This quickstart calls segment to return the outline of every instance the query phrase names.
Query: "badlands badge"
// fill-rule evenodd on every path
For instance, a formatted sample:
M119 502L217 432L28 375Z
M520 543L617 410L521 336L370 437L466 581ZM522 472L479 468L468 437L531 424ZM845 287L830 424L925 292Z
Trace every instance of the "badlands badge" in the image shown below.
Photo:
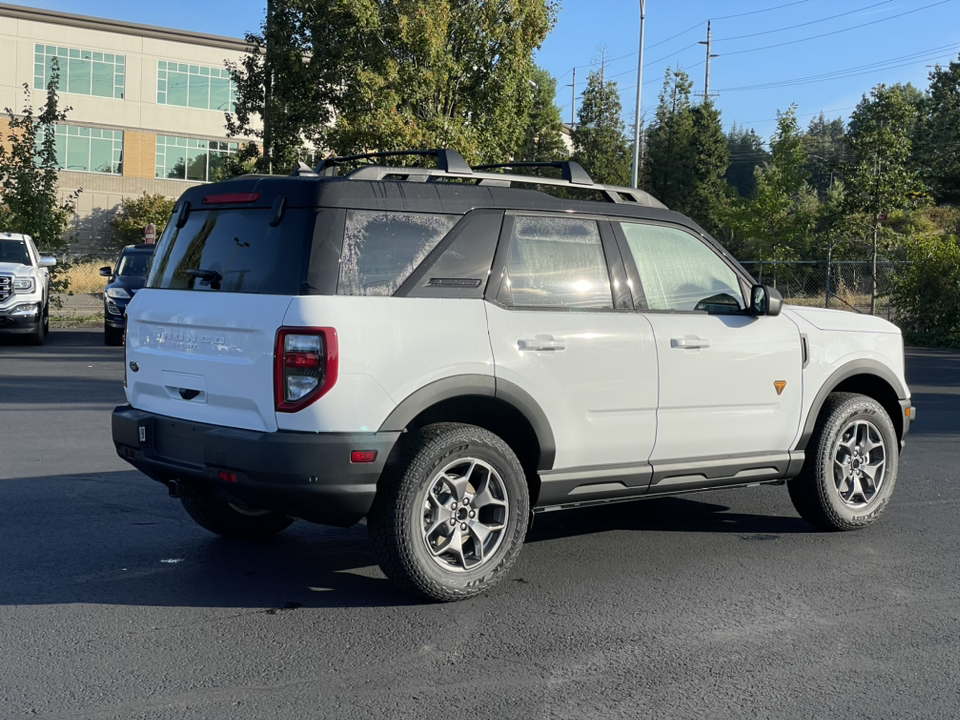
M786 381L778 380L779 381L774 381L774 385L776 389L778 396L781 395L786 385Z

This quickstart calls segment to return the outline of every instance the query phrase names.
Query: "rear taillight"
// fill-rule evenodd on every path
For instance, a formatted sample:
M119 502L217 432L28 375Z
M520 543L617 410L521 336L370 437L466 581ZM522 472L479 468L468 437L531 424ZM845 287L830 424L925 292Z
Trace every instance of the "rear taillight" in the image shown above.
M332 328L282 328L278 331L275 349L275 404L277 412L295 412L301 410L327 393L336 382L338 373L338 348L336 331Z

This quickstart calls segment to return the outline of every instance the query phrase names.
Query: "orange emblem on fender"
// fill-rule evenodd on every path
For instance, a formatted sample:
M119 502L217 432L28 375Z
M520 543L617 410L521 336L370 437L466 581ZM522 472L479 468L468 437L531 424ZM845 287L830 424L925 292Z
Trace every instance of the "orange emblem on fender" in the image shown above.
M774 381L774 385L777 391L778 396L781 395L786 385L786 381L778 380L779 381Z

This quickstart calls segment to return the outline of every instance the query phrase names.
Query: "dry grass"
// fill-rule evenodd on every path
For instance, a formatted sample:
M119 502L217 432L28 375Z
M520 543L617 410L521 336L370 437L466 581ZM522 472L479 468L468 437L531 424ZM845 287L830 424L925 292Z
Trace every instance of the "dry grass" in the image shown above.
M102 260L93 261L75 264L68 269L66 275L69 280L69 292L75 294L83 294L102 293L108 279L99 276L99 269L111 263Z

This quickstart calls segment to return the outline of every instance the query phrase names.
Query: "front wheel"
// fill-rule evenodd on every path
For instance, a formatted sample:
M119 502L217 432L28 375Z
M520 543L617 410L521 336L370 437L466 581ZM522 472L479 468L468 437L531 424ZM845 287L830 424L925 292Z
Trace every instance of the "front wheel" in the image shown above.
M788 483L789 494L798 513L810 523L827 530L851 530L869 525L880 516L891 498L897 478L899 456L896 431L889 416L881 405L870 397L852 393L833 393L828 397L809 445L810 450L800 475Z
M238 505L214 498L199 496L186 496L180 499L183 506L192 519L205 529L229 539L242 540L264 539L275 535L289 526L294 520L279 512L254 509Z
M468 598L484 592L502 579L518 557L526 530L529 510L529 498L524 472L514 452L501 438L482 428L454 423L440 423L427 426L404 437L379 486L377 497L368 519L368 527L378 561L385 574L405 590L426 599L443 602Z

